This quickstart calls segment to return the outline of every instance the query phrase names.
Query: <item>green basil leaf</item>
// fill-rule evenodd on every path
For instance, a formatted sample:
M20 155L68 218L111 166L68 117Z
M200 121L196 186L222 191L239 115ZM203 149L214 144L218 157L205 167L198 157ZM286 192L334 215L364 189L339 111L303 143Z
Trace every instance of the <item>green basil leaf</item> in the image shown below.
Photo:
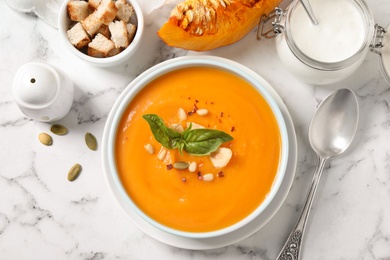
M149 123L149 125L151 130L156 140L165 147L169 149L179 149L181 154L183 150L190 154L199 156L208 155L216 150L222 143L227 142L234 139L228 134L222 131L210 129L192 129L192 124L182 133L177 132L167 127L164 123L162 119L158 116L154 114L147 114L142 117Z
M228 134L222 131L210 129L195 129L183 132L182 137L184 140L184 150L190 154L199 156L208 155L216 150L222 143L227 142L234 139Z
M147 115L143 115L143 117L149 124L151 130L156 140L165 147L169 149L178 148L179 148L181 138L181 134L167 127L164 123L162 119L158 116L154 114L145 114Z

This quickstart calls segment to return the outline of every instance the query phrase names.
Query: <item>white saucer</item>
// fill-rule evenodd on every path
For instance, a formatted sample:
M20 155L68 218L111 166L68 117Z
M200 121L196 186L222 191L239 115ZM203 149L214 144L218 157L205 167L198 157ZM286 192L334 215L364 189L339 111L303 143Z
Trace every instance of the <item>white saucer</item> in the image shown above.
M276 102L284 118L288 134L289 146L289 157L284 178L279 189L270 205L256 218L246 225L228 234L211 238L187 238L171 234L161 230L146 221L127 205L121 202L122 194L111 188L115 185L111 174L107 174L109 171L107 164L105 162L108 138L103 137L102 147L103 165L105 169L105 177L110 189L114 196L133 224L146 234L153 238L166 244L180 248L196 250L203 250L219 248L238 242L252 235L264 226L277 212L283 203L287 196L293 181L295 173L297 158L297 144L294 126L290 115L285 105L280 97L268 82L256 73L248 68L241 65L239 67L260 83L268 92ZM105 125L111 125L112 118L109 117ZM124 91L128 91L127 87Z

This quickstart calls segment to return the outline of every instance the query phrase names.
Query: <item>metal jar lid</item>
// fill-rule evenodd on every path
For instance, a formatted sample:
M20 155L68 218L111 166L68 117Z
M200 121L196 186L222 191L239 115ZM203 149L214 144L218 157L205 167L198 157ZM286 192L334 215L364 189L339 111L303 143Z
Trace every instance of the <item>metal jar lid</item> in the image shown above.
M390 84L390 33L386 33L390 30L390 25L389 25L386 30L385 28L378 25L376 25L375 32L374 41L371 45L371 51L379 55L380 57L380 67L382 74L389 84Z
M390 84L390 33L386 33L390 30L390 24L386 29L376 23L375 28L374 36L372 41L370 45L370 50L380 56L380 69L386 81ZM279 7L275 8L274 11L267 15L263 15L259 21L257 32L257 40L275 38L280 34L284 33L285 28L282 19L286 12L290 6L285 10Z

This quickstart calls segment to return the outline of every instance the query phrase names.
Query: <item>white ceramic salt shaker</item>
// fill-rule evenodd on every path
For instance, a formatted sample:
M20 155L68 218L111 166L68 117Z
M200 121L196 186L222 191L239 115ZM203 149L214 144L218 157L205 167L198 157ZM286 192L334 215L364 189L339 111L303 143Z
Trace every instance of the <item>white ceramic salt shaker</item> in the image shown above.
M59 69L45 63L37 62L32 62L24 65L18 70L15 76L13 84L13 92L18 105L24 115L37 121L48 122L56 121L64 117L69 111L72 105L74 96L74 87L72 82L68 76Z

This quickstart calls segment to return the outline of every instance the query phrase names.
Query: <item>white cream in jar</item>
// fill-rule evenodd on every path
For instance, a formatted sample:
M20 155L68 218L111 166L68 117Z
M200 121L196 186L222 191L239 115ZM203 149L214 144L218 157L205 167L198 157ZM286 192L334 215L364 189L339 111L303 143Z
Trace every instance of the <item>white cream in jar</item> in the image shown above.
M347 77L355 71L360 65L364 59L369 49L368 47L373 36L373 18L365 3L359 0L311 0L312 9L316 16L319 24L313 25L303 7L299 1L293 2L287 11L287 15L285 18L285 31L276 38L276 47L279 57L289 70L296 75L302 80L308 83L320 85L330 84L341 80Z

